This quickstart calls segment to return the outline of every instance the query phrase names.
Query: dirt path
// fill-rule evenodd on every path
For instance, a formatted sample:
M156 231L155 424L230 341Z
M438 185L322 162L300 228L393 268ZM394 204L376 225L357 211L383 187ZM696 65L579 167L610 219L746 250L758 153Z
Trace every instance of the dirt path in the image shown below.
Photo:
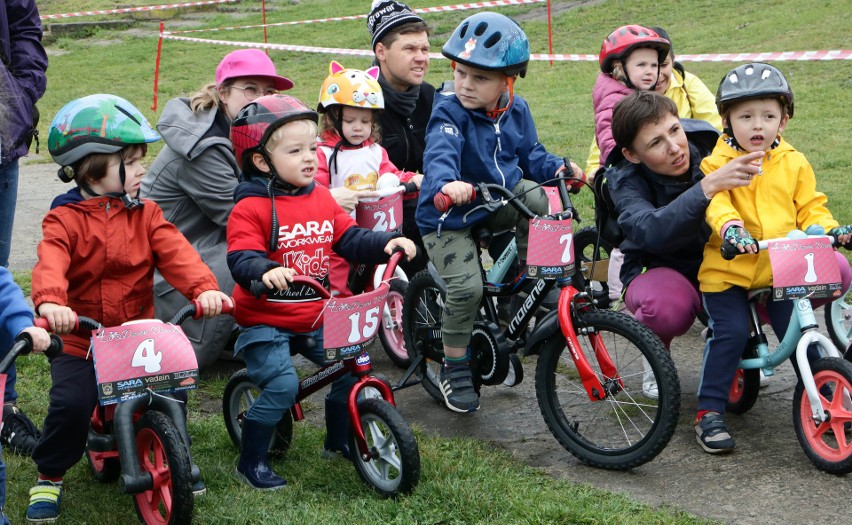
M443 436L473 437L497 444L525 463L543 469L553 476L625 494L654 505L667 504L701 516L738 524L817 524L846 521L852 512L852 476L836 477L816 470L799 447L792 425L792 399L795 375L787 364L771 379L754 408L745 416L728 416L731 430L737 440L737 452L725 457L716 457L703 453L695 442L691 421L695 408L695 393L702 345L697 325L685 336L676 341L672 350L680 375L683 393L680 424L671 443L654 461L630 472L609 472L583 466L557 443L544 424L536 400L533 383L535 358L525 361L526 381L515 388L485 387L480 412L468 416L456 415L440 407L418 385L397 393L398 404L407 420L428 432ZM36 262L36 246L41 235L40 222L54 196L70 188L56 179L54 164L27 164L22 166L10 268L29 271ZM375 346L374 361L378 370L392 380L398 379L402 372L391 366L379 347Z

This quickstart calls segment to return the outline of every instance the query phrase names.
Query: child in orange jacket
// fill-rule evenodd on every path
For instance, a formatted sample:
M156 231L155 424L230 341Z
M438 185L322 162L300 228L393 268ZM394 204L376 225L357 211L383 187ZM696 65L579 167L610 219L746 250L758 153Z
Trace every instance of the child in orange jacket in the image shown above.
M63 335L64 352L51 361L50 403L42 435L32 455L39 472L37 485L31 489L27 520L41 523L54 521L59 517L64 473L81 459L85 449L90 417L97 402L95 367L88 353L89 338L71 333L78 315L94 318L108 326L154 316L153 277L155 268L189 299L198 299L205 316L218 315L228 296L220 292L214 275L178 230L165 219L156 203L137 199L144 170L141 161L149 144L160 138L137 108L125 100L114 95L93 95L72 101L61 109L51 124L47 144L54 161L60 165L59 177L66 182L75 181L78 187L56 198L43 221L43 238L38 247L39 260L32 273L32 298L37 313L48 320L51 330Z

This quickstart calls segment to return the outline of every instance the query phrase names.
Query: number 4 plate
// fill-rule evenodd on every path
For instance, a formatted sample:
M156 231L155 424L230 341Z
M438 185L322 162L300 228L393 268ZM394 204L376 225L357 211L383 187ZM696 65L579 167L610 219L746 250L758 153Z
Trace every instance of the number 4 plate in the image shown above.
M92 350L98 387L100 405L112 404L141 395L148 389L160 392L171 392L196 388L198 380L198 366L193 348L180 327L154 320L128 322L120 326L92 331Z

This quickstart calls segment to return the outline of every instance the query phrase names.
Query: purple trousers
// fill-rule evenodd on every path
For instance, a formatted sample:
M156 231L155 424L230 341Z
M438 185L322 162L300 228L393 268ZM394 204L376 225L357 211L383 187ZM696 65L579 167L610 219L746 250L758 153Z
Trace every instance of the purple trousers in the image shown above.
M635 278L630 282L625 295L625 304L637 320L652 330L661 340L668 350L674 337L685 334L693 324L702 307L701 299L697 286L676 270L661 267L648 270Z

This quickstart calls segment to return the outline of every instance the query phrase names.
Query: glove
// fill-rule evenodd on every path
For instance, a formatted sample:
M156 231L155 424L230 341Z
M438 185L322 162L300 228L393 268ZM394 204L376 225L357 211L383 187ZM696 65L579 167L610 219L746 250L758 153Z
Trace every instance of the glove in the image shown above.
M829 230L829 234L836 236L846 235L852 233L852 225L843 225L845 226L840 226L833 228Z
M852 225L845 225L832 228L828 233L838 238L838 241L840 236L852 234ZM841 245L847 249L852 249L852 240L850 240L845 243Z
M731 244L740 245L744 248L749 245L753 245L757 244L756 242L745 228L738 226L729 226L724 234L724 241Z

